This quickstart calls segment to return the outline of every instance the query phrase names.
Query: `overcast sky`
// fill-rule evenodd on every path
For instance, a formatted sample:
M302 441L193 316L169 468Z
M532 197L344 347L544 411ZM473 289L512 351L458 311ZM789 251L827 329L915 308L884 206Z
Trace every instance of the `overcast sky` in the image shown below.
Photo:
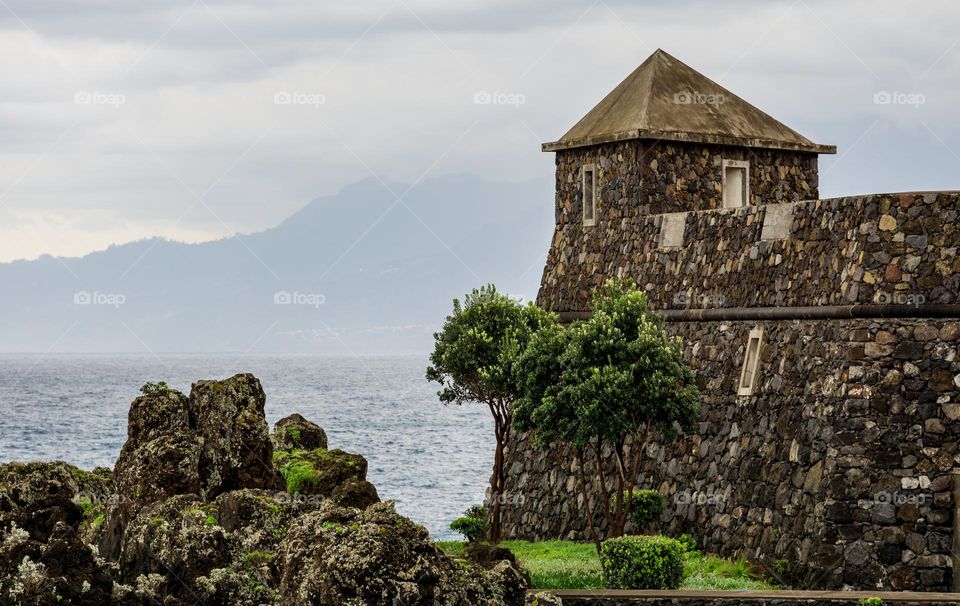
M454 172L472 172L493 180L518 180L551 175L554 156L539 152L540 143L556 139L659 46L820 144L837 144L840 153L821 162L821 192L825 196L884 191L958 188L960 169L960 3L950 0L917 3L864 1L646 2L547 0L395 0L360 2L188 0L0 0L0 260L35 257L40 254L77 255L151 235L196 242L271 227L313 198L374 174L405 183ZM474 103L477 92L501 93L491 105ZM876 94L890 93L891 103L876 102Z

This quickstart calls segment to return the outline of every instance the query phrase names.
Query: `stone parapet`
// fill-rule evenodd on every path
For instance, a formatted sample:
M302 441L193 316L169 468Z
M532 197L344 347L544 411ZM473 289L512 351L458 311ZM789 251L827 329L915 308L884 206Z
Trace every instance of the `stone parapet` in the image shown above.
M637 213L620 216L600 213L596 226L587 227L560 211L538 298L538 305L557 312L576 312L588 309L590 292L610 277L630 276L646 290L652 306L658 310L841 305L897 305L916 306L960 303L960 192L928 192L850 197L684 213L683 238L661 246L665 223L674 219L669 215Z

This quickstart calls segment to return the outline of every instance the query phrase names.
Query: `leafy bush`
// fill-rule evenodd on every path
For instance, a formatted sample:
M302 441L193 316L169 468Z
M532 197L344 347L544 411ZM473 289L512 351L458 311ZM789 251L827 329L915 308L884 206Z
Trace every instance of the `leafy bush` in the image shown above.
M140 388L140 392L145 395L167 395L171 390L165 382L161 381L157 383L147 382Z
M684 549L685 554L695 555L699 553L696 538L689 534L682 534L675 539L681 544Z
M677 589L683 580L683 546L677 540L662 536L625 536L606 540L602 543L600 557L605 587L611 589Z
M632 502L630 506L630 519L638 530L642 529L650 523L660 519L664 508L664 498L657 490L644 489L642 490L634 490L632 496ZM625 505L629 498L629 491L623 491L623 503ZM611 507L616 508L616 494L611 495Z
M467 509L462 517L456 519L450 525L451 529L461 534L466 538L468 542L478 542L483 540L487 536L488 526L486 511L482 506L476 505Z

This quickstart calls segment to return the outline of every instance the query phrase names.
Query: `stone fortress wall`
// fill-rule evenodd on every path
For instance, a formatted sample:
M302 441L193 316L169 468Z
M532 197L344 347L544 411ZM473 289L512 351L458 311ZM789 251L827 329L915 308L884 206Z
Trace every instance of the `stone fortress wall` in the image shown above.
M960 194L952 192L877 195L666 214L630 212L635 203L609 204L608 193L601 198L598 225L584 228L574 197L558 190L557 226L538 301L544 308L566 312L587 310L590 290L612 276L632 276L648 293L652 307L665 313L670 333L683 337L686 358L696 370L703 403L696 432L672 444L646 443L646 464L637 485L661 489L669 503L660 529L671 534L692 533L707 552L748 557L803 589L881 588L941 591L954 587L955 470L960 467L957 437L960 433L960 314L955 313L960 283L958 220ZM504 516L505 535L514 539L588 538L571 455L560 447L536 453L522 434L515 439ZM736 396L748 333L757 327L764 330L756 386L751 396Z
M539 305L555 311L579 311L588 309L590 292L611 276L631 276L646 290L655 309L881 304L956 304L960 299L960 191L861 196L680 213L627 215L615 207L603 209L603 220L593 227L584 227L577 206L568 212L561 204L538 300Z

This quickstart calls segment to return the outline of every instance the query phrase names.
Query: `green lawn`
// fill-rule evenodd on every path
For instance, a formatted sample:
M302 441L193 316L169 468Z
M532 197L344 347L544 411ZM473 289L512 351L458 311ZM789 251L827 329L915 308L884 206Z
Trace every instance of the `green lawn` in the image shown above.
M562 541L531 542L525 541L505 541L504 545L509 548L531 573L533 587L539 589L598 589L603 588L599 561L593 544ZM686 558L682 589L742 590L747 589L773 589L774 587L758 580L751 566L743 561L734 562L712 556L694 555ZM451 555L463 554L464 543L457 541L439 541L438 546Z

